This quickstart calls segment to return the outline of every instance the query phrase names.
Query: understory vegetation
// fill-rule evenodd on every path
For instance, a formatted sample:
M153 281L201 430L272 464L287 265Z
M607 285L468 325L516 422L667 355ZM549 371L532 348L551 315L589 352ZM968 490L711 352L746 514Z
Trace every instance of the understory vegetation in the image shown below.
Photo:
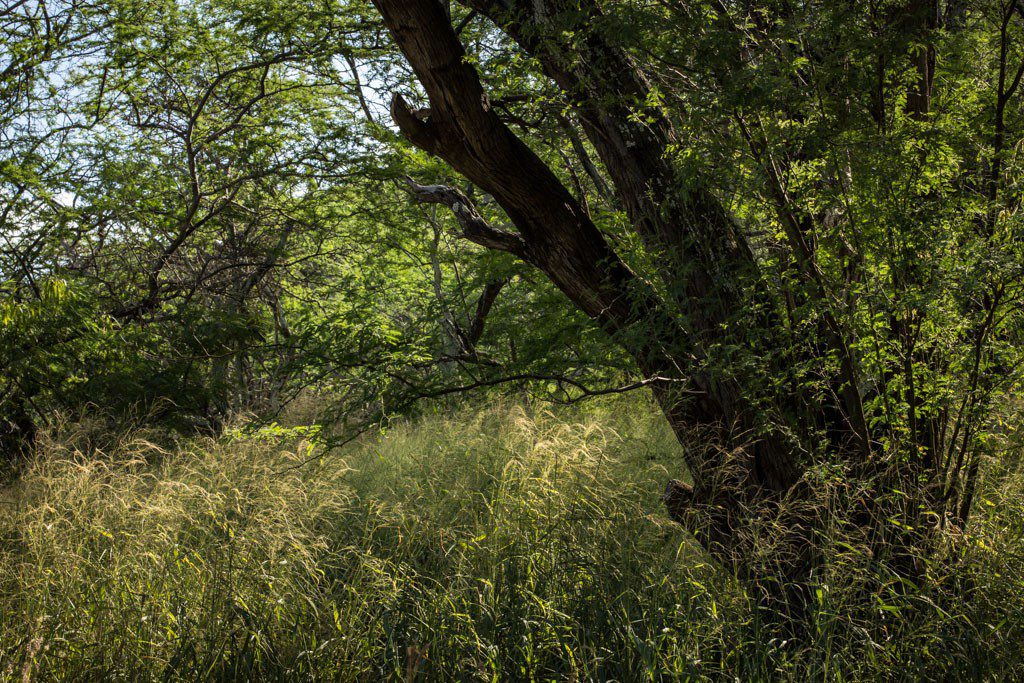
M21 682L58 680L753 681L1024 680L1024 0L0 0L0 678Z
M790 644L762 631L741 587L711 563L683 528L665 517L659 498L667 474L679 469L680 445L646 402L634 397L553 412L534 401L509 398L487 407L429 413L332 452L323 452L317 430L298 426L233 427L220 438L183 438L145 429L114 436L98 423L60 424L40 437L36 454L0 497L0 676L5 680L622 680L1009 680L1024 675L1024 508L1024 477L1016 454L1005 457L983 482L980 510L963 532L942 538L950 549L922 588L866 579L873 571L864 549L845 543L839 531L830 539L828 571L817 579L812 636Z

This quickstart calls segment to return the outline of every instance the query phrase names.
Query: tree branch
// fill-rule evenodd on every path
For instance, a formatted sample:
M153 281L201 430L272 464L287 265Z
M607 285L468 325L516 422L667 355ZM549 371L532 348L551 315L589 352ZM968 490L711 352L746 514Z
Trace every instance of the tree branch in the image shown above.
M487 248L513 253L526 261L525 243L522 237L514 233L496 228L483 218L471 200L462 192L449 186L441 185L420 185L407 176L406 181L407 189L419 202L444 205L450 209L462 228L461 237Z

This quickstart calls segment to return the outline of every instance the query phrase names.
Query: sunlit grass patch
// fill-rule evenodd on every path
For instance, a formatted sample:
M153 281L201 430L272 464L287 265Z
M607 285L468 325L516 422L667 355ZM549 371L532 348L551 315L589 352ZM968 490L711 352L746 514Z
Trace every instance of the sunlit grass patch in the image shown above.
M666 478L681 471L679 446L645 406L620 401L558 415L512 402L481 410L426 418L326 455L296 432L245 434L159 445L137 434L110 441L103 450L79 448L81 439L46 440L25 473L4 494L0 524L0 677L11 680L154 679L219 680L671 680L803 678L854 680L933 676L955 665L965 677L1020 667L1021 558L1010 542L1021 527L1019 511L999 515L1021 489L1014 474L986 493L995 503L971 533L1000 553L980 549L964 559L974 576L972 604L911 615L906 604L879 611L847 609L841 583L824 587L815 641L790 652L760 636L743 595L662 512L659 496ZM861 623L864 613L889 622Z

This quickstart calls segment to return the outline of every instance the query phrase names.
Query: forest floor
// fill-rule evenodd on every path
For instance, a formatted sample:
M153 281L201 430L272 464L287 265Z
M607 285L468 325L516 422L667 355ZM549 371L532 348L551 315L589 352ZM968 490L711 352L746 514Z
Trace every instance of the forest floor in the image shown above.
M99 439L88 425L67 425L42 438L36 458L0 494L0 680L502 680L637 681L684 680L1019 680L1024 678L1024 485L1010 467L989 479L974 526L962 535L957 589L946 585L852 601L854 578L863 568L855 551L837 552L817 591L818 606L811 642L797 644L774 641L759 629L744 595L664 514L659 497L667 478L682 472L680 448L649 407L637 400L618 400L556 413L515 402L420 418L331 453L323 453L301 428L236 429L219 439L176 439L143 431Z

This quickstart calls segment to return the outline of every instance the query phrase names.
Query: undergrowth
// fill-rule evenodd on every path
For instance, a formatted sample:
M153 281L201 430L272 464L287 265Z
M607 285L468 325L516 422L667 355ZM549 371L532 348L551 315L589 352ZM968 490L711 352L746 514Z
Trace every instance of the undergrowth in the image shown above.
M759 631L744 593L663 513L659 497L667 478L683 470L678 445L646 405L620 400L557 414L509 402L478 411L424 418L327 455L306 441L316 433L279 428L169 443L140 431L98 444L73 425L43 436L36 456L19 478L0 492L0 676L5 680L403 680L542 681L1018 679L1024 676L1024 555L1021 548L1024 478L1009 464L993 470L975 521L957 542L957 577L897 598L853 601L856 573L867 571L853 549L838 544L819 588L813 641L797 645L777 642Z

